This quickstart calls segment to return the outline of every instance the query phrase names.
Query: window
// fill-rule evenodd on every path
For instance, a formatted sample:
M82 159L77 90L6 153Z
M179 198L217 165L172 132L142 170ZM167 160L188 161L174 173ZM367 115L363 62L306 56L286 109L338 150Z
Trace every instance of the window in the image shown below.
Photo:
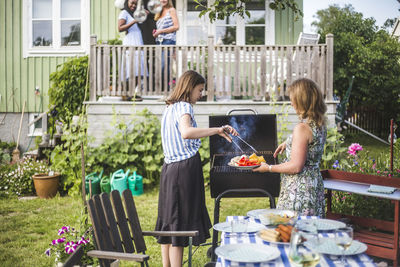
M186 31L185 35L186 39L186 45L192 45L207 44L208 33L208 27L207 16L203 16L202 18L199 18L199 15L202 10L201 8L196 8L197 4L194 0L187 0L186 27ZM204 5L207 5L207 1L203 0L200 2Z
M89 48L89 19L90 15L89 6L89 0L24 0L24 57L31 56L52 56L73 55L87 52Z
M207 44L207 34L214 35L215 44L236 45L251 45L274 44L275 40L275 34L274 11L269 8L269 0L263 1L253 0L246 4L246 8L250 13L250 19L246 15L244 19L237 15L228 17L223 20L217 20L211 25L207 15L200 18L198 16L201 10L196 8L196 3L192 0L188 0L186 6L186 13L185 22L181 25L187 24L186 29L185 36L183 39L183 43L188 45ZM207 3L207 0L202 0L203 5Z
M245 17L245 45L260 45L265 44L266 18L266 11L265 2L251 2L246 5L246 9L250 12L251 18Z
M42 117L42 118L30 125L29 126L29 132L28 136L40 136L44 133L43 132L47 131L47 127L43 127L45 123L46 125L47 123L47 117L45 118ZM40 116L40 114L36 113L30 113L29 116L29 120L30 124L32 122Z

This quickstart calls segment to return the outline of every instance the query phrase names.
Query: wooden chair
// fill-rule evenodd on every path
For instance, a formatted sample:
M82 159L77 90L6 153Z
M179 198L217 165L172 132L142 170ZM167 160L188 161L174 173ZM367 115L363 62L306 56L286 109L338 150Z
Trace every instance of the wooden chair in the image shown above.
M198 231L142 231L131 191L128 189L122 193L124 206L119 192L115 190L108 194L104 193L94 196L88 200L88 210L92 221L97 250L88 251L88 256L100 258L100 266L115 266L119 260L126 260L140 262L142 266L148 266L149 256L145 254L146 250L145 240L142 236L172 236L189 237L189 253L188 266L191 266L191 259L192 237L198 235Z

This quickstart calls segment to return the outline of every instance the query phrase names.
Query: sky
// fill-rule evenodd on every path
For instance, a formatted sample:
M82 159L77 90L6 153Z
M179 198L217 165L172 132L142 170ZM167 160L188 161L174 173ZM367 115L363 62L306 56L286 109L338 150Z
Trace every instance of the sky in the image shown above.
M303 25L303 31L307 33L315 33L316 29L310 24L317 19L314 16L318 10L327 8L331 5L336 4L343 8L345 4L351 4L354 8L356 12L362 13L364 18L373 17L376 21L377 26L382 27L387 18L391 18L400 17L400 13L398 9L400 8L400 3L396 0L303 0L303 8L304 12Z

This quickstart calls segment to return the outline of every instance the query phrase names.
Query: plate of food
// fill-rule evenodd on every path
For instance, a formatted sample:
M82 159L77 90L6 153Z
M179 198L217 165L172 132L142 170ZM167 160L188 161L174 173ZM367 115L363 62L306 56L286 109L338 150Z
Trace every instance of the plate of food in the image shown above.
M255 168L260 166L262 162L265 162L265 160L263 156L257 156L254 152L252 155L248 156L249 155L244 155L233 157L228 164L229 166L234 167L238 169L246 170Z
M255 244L250 244L243 243L239 244L231 244L220 246L215 249L215 253L226 260L243 263L258 263L270 261L275 259L280 256L280 251L276 248L265 245Z
M295 211L290 210L268 209L260 209L262 210L258 210L250 211L247 214L247 215L255 218L260 220L261 223L265 225L277 225L281 224L288 225L294 225L296 222L298 218L298 213Z
M277 227L271 228L263 229L257 232L257 236L263 240L271 244L280 245L289 245L290 243L291 234L293 227L294 226L288 225L278 225Z

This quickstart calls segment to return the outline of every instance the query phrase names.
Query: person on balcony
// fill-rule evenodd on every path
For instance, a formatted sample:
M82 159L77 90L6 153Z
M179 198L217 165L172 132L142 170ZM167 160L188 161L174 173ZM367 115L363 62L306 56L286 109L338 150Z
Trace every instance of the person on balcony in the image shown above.
M154 18L156 22L157 29L153 30L153 35L156 40L156 44L161 45L176 45L176 33L179 29L179 23L175 8L173 6L172 0L160 0L162 6L162 10L160 13L156 14ZM167 57L167 80L168 84L172 84L170 73L170 53L168 50ZM162 56L162 79L161 83L162 89L164 86L164 70L165 64L163 51Z
M217 134L231 142L231 137L225 133L224 129L233 135L238 136L237 130L228 125L222 127L208 128L198 128L194 117L193 106L201 97L205 84L205 79L197 72L189 70L183 73L172 93L166 100L167 107L163 113L161 123L161 132L164 161L161 174L159 194L158 214L155 231L198 231L200 235L193 237L193 245L197 246L206 241L210 236L211 222L206 208L205 199L204 179L199 151L201 143L200 138L211 136ZM188 237L159 237L157 242L161 244L162 260L164 267L173 267L182 266L183 247L188 246Z
M325 217L324 189L323 180L319 168L325 145L327 132L325 115L327 108L324 102L323 96L317 84L311 80L304 77L293 82L289 88L289 93L291 104L300 118L300 122L295 127L292 134L281 144L278 147L274 153L274 157L283 153L286 149L286 158L285 162L275 165L269 165L263 162L260 167L254 169L253 171L260 172L273 172L282 173L281 178L281 189L278 200L277 209L292 210L298 211L302 215L311 215Z
M118 28L119 32L127 32L123 40L123 45L130 46L139 46L143 45L143 40L141 31L138 25L138 21L134 20L133 14L136 9L137 4L137 0L125 0L124 7L120 13L118 19ZM139 75L143 77L146 71L144 60L144 56L143 52L135 51L134 62L135 69L133 73L135 77L135 84L137 85L137 89L135 89L135 98L141 98L138 96L136 96L138 89L142 87L138 83L138 77ZM128 50L126 52L125 63L126 67L126 76L122 75L121 76L122 81L125 78L127 82L127 92L129 89L130 68L131 60ZM124 73L124 63L122 63L121 72ZM140 75L139 72L139 63L140 65Z

